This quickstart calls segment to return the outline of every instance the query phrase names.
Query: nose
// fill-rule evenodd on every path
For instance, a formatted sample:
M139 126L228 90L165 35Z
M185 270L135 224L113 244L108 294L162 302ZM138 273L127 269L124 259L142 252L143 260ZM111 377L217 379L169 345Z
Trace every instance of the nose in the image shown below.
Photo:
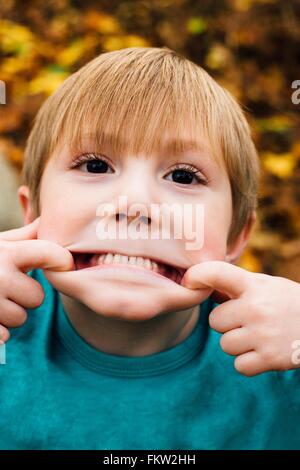
M157 208L153 207L153 203L158 208L159 201L157 197L159 193L154 180L153 169L147 160L142 159L131 159L131 165L128 165L122 176L118 181L113 196L115 211L116 222L126 222L126 217L128 224L133 221L146 225L151 226L155 225L159 223L159 216L157 213Z

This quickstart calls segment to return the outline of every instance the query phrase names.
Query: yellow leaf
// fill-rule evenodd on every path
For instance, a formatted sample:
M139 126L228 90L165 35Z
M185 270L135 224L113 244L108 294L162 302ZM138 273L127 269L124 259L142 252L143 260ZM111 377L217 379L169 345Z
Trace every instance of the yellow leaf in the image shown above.
M260 131L284 132L292 127L293 127L293 122L291 118L287 116L283 115L276 115L269 118L260 119L256 119L255 123L257 127Z
M269 172L281 178L287 178L292 175L294 169L296 164L296 160L294 156L290 153L275 154L273 153L267 152L262 155L262 162L265 169Z
M262 267L260 262L258 258L252 253L247 249L246 249L239 260L237 264L244 269L245 269L252 272L260 272Z
M117 19L110 15L98 12L94 10L90 10L86 15L84 19L86 26L99 32L103 34L115 34L121 32L121 27Z
M259 3L263 4L274 3L274 0L234 0L234 7L236 10L244 12L244 11L248 11L254 4Z
M128 35L126 36L112 36L104 40L102 44L104 50L109 51L126 48L133 47L149 47L150 43L145 39L139 36L133 35Z
M207 24L204 18L200 17L192 17L187 20L186 25L187 31L192 34L195 35L203 33L207 28Z
M96 38L88 37L78 40L76 40L66 48L61 51L57 56L57 61L59 64L67 67L72 65L78 61L84 54L94 46L96 42Z
M21 59L18 57L9 57L5 59L1 65L1 74L7 75L11 77L20 73L24 71L32 69L31 68L31 61L27 60Z
M21 56L26 56L30 52L34 45L35 38L31 31L24 26L13 22L8 20L0 20L0 40L1 48L4 53L12 53Z
M213 69L217 69L221 68L227 64L229 60L230 56L230 52L223 45L219 44L214 44L209 51L207 55L205 60L205 64L210 68Z
M44 93L48 95L52 94L59 86L69 75L68 73L63 71L58 71L44 70L29 83L29 94L33 94Z

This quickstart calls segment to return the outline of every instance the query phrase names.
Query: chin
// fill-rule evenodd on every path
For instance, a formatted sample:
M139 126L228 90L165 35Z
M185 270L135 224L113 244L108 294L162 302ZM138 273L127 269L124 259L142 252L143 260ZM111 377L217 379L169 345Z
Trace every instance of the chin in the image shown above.
M107 269L86 269L77 271L57 272L44 270L45 275L54 288L60 292L82 303L98 315L129 321L145 321L165 313L185 310L203 302L211 293L213 289L202 289L194 290L188 289L165 277L148 273L143 269L125 269L118 267Z
M117 296L112 298L107 291L107 295L101 295L97 300L97 296L92 299L88 296L85 296L79 300L95 313L105 317L134 322L150 320L164 313L162 301L153 302L153 296L144 294L143 292L134 293L120 289Z

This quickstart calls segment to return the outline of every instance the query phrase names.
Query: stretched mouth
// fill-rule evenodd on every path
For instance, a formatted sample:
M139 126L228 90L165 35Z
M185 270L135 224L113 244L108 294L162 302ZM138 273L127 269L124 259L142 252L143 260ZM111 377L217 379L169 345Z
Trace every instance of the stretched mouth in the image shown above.
M138 256L129 256L111 252L93 253L87 253L71 252L74 260L75 270L81 270L104 265L114 264L130 265L128 266L143 268L154 272L167 278L180 285L182 279L186 269L175 266L165 263L160 260Z

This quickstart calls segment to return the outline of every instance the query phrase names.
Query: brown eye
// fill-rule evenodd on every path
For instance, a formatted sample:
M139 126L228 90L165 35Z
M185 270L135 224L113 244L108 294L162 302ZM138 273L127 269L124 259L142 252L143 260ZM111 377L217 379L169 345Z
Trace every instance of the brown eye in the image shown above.
M194 174L191 173L191 172L184 170L176 170L172 172L172 180L177 183L184 184L191 184L194 178Z
M106 173L108 169L108 165L105 161L101 160L92 160L86 163L86 168L88 172L93 173Z
M172 181L176 183L184 185L199 184L205 185L209 183L208 182L199 170L191 165L184 164L182 165L178 165L168 174L172 176Z
M110 165L103 156L91 153L92 154L85 154L78 157L74 162L70 168L80 170L86 173L91 173L95 174L108 173L108 172L112 173L113 171Z

